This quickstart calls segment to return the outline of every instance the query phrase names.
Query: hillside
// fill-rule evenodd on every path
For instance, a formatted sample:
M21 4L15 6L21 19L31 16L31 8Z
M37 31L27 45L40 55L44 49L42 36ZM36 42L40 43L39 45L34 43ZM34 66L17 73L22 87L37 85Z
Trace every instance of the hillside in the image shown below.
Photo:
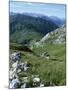
M16 72L14 73L15 67L14 69L14 65L16 65L17 60L16 62L12 60L11 58L9 63L10 69L10 73L13 72L15 76L19 78L18 79L20 82L20 86L17 88L24 88L39 87L55 86L61 86L66 85L66 69L65 71L66 67L66 53L65 53L66 51L65 40L66 42L65 37L66 33L65 31L65 27L66 27L64 24L63 26L47 34L38 42L40 46L41 45L44 45L41 47L36 47L34 42L34 46L32 50L27 46L22 45L20 44L10 43L10 56L15 53L21 53L21 56L18 62L19 67L16 66L17 70L17 74ZM26 70L21 68L21 66L24 62L25 65L26 61L28 65L29 63L29 67ZM36 77L37 75L37 78L41 81L37 83L36 84L36 81L34 85L33 77ZM10 76L9 80L10 79L14 77L10 75ZM22 86L26 83L27 86ZM24 81L25 77L27 81ZM41 86L42 85L44 86Z
M39 87L56 86L61 86L66 85L66 52L66 48L65 44L66 40L66 25L59 27L51 21L52 20L48 17L35 14L17 14L12 13L10 17L10 47L9 70L10 73L9 78L10 88L25 88ZM15 80L16 80L18 81L14 81ZM16 84L14 83L16 82ZM14 84L14 87L13 86Z
M65 19L61 18L63 19L61 19L55 16L50 16L51 20L57 25L60 27L65 24Z
M55 24L55 23L51 21L49 17L35 14L34 16L33 13L30 17L30 14L12 14L14 13L10 14L10 41L15 43L19 43L23 44L24 42L24 44L29 43L29 41L33 40L37 40L36 41L41 39L43 36L49 32L50 32L56 29L57 28L59 27Z
M26 51L21 50L21 51L19 49L15 48L16 49L11 48L11 53L17 52L21 52L21 57L20 61L19 62L20 64L25 63L25 62L30 63L31 66L26 70L28 71L23 71L22 68L20 72L18 72L18 78L21 84L21 85L19 88L22 88L24 87L21 87L22 85L22 82L25 77L28 77L28 81L29 85L28 88L35 87L39 87L38 85L36 86L32 86L33 82L32 80L32 76L36 75L39 76L40 80L41 78L41 82L40 82L41 84L42 82L45 87L48 86L61 86L66 85L66 76L65 67L66 69L65 63L65 59L66 61L65 56L65 45L60 44L56 45L58 44L53 45L55 44L48 44L46 45L42 46L44 47L37 47L36 49L36 46L33 50L34 53L30 53ZM10 73L12 69L14 70L12 67L14 63L10 60L10 66L9 64L10 68ZM46 51L49 55L49 59L45 56L47 55L43 55ZM18 47L20 46L15 45Z
M64 24L63 26L51 32L46 34L40 41L40 43L47 43L60 44L64 44L66 40L66 26Z

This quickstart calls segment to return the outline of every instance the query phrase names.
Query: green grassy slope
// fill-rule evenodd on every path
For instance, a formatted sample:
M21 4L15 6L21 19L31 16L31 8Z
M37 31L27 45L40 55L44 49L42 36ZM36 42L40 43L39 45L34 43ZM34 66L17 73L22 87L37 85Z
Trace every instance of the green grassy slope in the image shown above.
M29 61L27 62L31 63L32 66L31 67L27 73L27 74L22 71L22 72L19 74L21 81L23 76L27 76L30 77L32 75L39 75L42 81L45 85L46 86L52 86L59 85L57 86L61 85L65 85L66 83L66 73L65 68L66 70L65 59L65 45L61 45L60 43L60 45L56 45L52 44L53 45L48 44L46 45L42 46L44 47L40 47L38 48L34 47L33 51L35 54L27 52L22 51L21 50L22 54L21 62L25 61ZM44 52L48 51L46 52L48 52L50 56L49 60L48 60L44 57L40 57L40 53L41 54Z

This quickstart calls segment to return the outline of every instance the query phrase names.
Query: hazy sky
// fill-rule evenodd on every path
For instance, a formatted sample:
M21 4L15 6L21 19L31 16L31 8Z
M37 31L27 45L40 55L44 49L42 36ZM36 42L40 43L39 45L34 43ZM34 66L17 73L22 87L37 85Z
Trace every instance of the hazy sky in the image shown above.
M32 3L26 2L28 3L24 2L20 2L22 1L18 2L20 1L16 2L10 2L10 12L21 13L25 12L38 13L50 16L56 16L61 18L65 18L65 9L67 7L63 4L51 4L37 3Z

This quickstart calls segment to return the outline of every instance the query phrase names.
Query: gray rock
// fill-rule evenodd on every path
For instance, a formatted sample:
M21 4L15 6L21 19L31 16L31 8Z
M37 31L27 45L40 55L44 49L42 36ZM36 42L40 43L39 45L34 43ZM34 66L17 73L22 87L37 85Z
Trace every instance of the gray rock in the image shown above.
M14 61L20 60L21 56L21 53L19 52L15 52L10 55L10 59Z
M29 88L29 84L27 83L23 83L25 84L21 85L21 88Z
M19 88L20 84L20 81L16 78L14 79L10 82L10 88L13 89Z
M44 58L49 59L50 58L50 54L49 56L48 52L43 52L41 55L41 57L46 57Z
M51 32L46 34L39 42L41 42L38 44L43 43L41 44L47 43L60 44L64 44L66 41L66 26L65 25L61 26L60 28L58 28L55 30Z
M45 85L42 83L40 83L40 87L44 87Z
M40 82L40 78L39 77L35 77L34 79L33 77L33 82Z
M26 83L25 83L20 87L22 88L26 88Z

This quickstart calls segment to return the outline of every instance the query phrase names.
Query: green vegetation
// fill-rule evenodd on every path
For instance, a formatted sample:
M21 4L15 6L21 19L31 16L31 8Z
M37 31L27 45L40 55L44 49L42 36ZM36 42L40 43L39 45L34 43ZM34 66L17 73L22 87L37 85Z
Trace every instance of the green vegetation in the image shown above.
M43 18L43 15L40 19L40 17L34 17L26 15L21 14L17 14L15 15L10 15L10 41L14 43L27 44L28 44L30 40L34 40L38 41L39 40L47 33L56 29L57 28L59 27L50 20L47 20L47 17Z
M10 15L10 54L15 52L16 51L21 53L20 62L19 62L20 64L26 61L27 61L27 63L31 65L25 73L25 71L20 69L20 73L19 71L18 75L21 83L23 83L23 77L27 76L28 77L30 82L29 83L31 86L32 88L32 75L39 75L40 79L41 79L41 83L43 83L45 87L46 86L55 86L66 85L66 50L65 52L66 48L65 44L66 40L65 27L66 27L65 25L59 28L58 27L55 23L53 23L50 19L45 16L46 17L41 16L43 17L34 17L22 14L16 14L14 15ZM12 69L12 64L14 63L11 59L9 63L10 69ZM46 37L46 35L47 34L50 36ZM43 38L43 42L42 40Z
M26 52L22 51L20 52L22 53L21 62L25 61L29 62L32 66L31 67L27 73L26 75L26 73L22 71L23 72L19 73L20 79L21 79L21 81L23 76L27 76L30 77L32 75L39 75L42 81L45 85L46 86L53 86L57 85L55 86L65 85L66 83L66 73L65 68L66 70L65 59L65 45L59 44L58 45L56 44L57 45L51 44L53 45L47 44L42 47L37 47L39 48L34 47L33 52L35 52L35 54L27 52L26 50ZM45 57L41 57L40 54L43 54L41 53L45 52L47 51L49 53L50 57L51 58L47 59Z

